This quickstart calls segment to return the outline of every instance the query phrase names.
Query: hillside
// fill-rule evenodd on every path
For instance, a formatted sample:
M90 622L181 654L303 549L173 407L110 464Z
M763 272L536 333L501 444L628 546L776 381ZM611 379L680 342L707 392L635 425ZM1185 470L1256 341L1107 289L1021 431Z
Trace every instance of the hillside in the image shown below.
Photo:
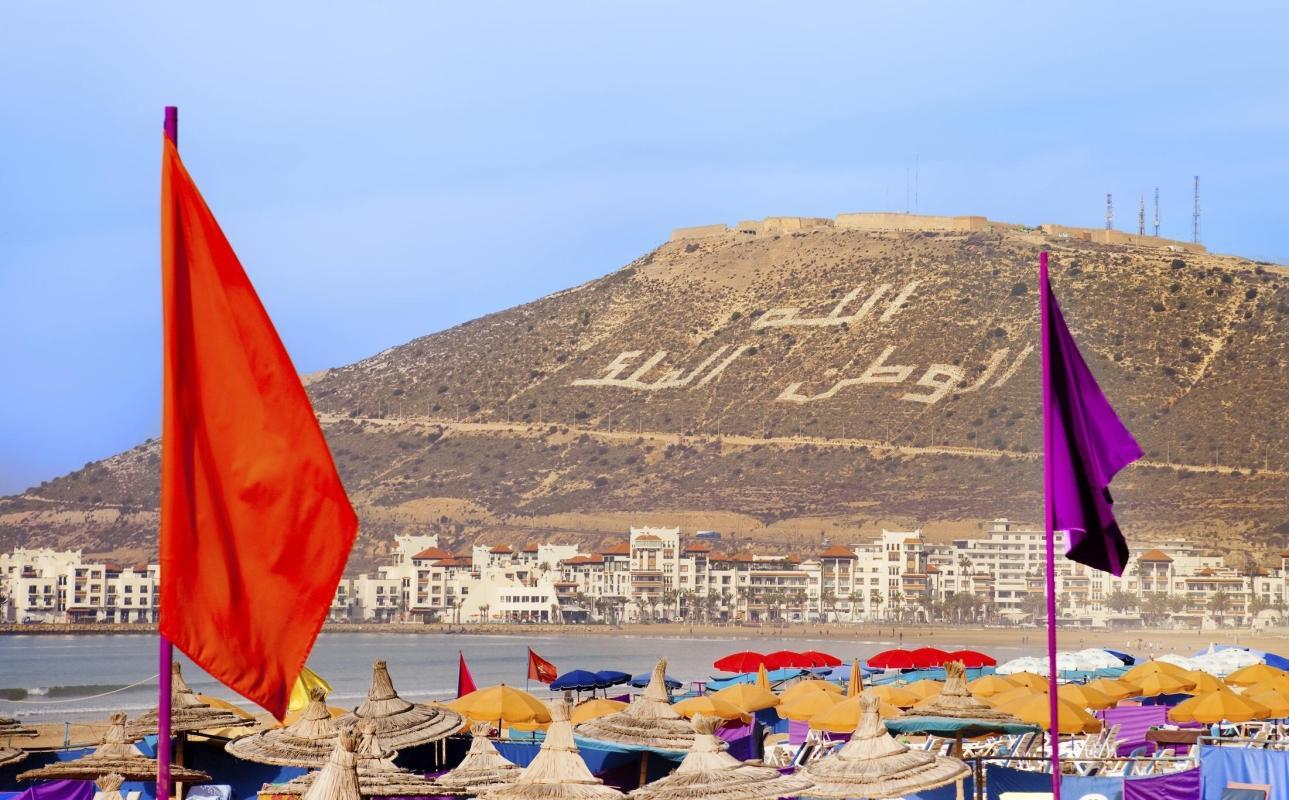
M1266 551L1289 545L1285 398L1289 300L1285 269L1229 257L1143 246L1094 244L1008 225L971 232L845 230L827 227L777 233L727 233L675 240L598 280L395 347L365 360L311 377L309 388L364 527L354 566L367 565L401 531L441 532L457 547L467 541L597 541L635 524L677 524L762 540L767 548L858 537L883 525L922 525L935 535L967 534L992 517L1041 521L1040 404L1035 265L1040 247L1051 246L1057 294L1088 362L1147 452L1148 463L1128 469L1115 484L1121 522L1139 542L1184 535ZM149 443L0 502L0 550L18 544L84 547L88 552L148 553L155 539L158 445Z

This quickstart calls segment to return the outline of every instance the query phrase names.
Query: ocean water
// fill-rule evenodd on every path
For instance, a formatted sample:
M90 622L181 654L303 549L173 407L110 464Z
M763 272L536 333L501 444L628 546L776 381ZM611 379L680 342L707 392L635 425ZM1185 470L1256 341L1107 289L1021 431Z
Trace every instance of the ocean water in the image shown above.
M367 693L373 660L385 659L399 694L413 701L447 699L455 694L458 650L463 652L478 686L503 683L524 687L529 646L563 671L615 669L637 674L651 670L658 657L668 658L668 674L687 683L713 675L712 661L737 650L822 650L845 660L863 658L897 644L892 641L746 637L689 638L597 635L503 635L358 633L322 633L307 664L334 686L329 705L355 707ZM102 635L66 635L0 636L0 699L0 709L0 714L35 722L98 720L119 709L133 716L156 705L157 638L149 634L106 634ZM184 658L184 677L197 692L245 703ZM1036 645L1030 648L1000 647L990 653L1000 660L1039 653ZM945 650L972 647L971 642L935 642ZM546 688L533 684L534 692Z

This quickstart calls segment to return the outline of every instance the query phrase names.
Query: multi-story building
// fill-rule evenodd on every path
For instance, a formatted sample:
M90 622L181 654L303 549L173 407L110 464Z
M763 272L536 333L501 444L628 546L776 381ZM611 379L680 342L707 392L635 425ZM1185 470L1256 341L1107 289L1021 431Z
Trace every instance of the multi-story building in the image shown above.
M980 535L932 541L920 531L884 531L870 540L843 545L824 543L813 555L769 555L743 551L728 555L717 550L720 537L684 536L678 528L631 527L624 540L585 554L573 546L540 543L477 545L465 553L450 553L434 535L398 536L388 562L373 573L341 579L328 616L331 621L492 623L671 620L748 622L935 620L1038 622L1045 609L1045 536L1041 531L999 519ZM1144 622L1196 627L1277 623L1289 598L1289 551L1274 566L1227 559L1185 542L1163 542L1133 554L1121 579L1060 557L1055 578L1062 625L1139 626ZM89 562L79 551L19 550L0 556L0 622L155 622L158 567ZM1057 533L1056 546L1063 549L1065 537Z

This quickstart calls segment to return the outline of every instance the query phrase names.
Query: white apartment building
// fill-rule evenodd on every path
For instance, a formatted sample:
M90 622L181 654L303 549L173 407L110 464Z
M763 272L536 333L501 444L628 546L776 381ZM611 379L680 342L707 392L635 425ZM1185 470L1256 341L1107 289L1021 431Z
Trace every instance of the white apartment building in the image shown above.
M719 535L686 536L677 528L631 527L624 540L585 554L573 546L540 543L476 545L467 553L452 554L432 535L398 536L388 561L374 573L341 579L328 617L333 621L483 623L670 620L741 621L920 621L958 618L1020 623L1037 621L1045 588L1044 532L999 518L980 535L933 542L920 531L883 531L871 540L845 545L822 545L819 552L787 555L721 552ZM1289 552L1282 553L1276 566L1229 565L1226 559L1185 542L1164 542L1133 554L1121 579L1058 557L1056 581L1062 625L1103 627L1140 626L1143 620L1193 627L1278 624L1289 600ZM20 549L0 556L0 622L155 622L158 566L88 563L79 551Z
M84 563L81 551L55 551L47 549L19 549L0 556L0 619L6 622L89 623L147 623L156 621L155 590L159 569L156 565L141 564L126 566L109 563Z

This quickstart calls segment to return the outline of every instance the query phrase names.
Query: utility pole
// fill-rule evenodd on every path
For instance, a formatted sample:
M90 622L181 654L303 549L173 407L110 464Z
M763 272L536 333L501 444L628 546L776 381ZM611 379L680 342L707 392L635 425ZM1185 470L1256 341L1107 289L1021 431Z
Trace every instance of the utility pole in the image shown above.
M1145 236L1145 219L1146 213L1145 209L1144 194L1139 197L1138 231L1138 236Z
M1194 178L1193 219L1193 243L1200 243L1200 192L1199 188L1200 178L1197 174Z
M1159 236L1160 221L1159 200L1159 190L1157 185L1154 190L1154 217L1153 222L1154 234L1155 238Z
M1113 229L1113 208L1112 195L1107 192L1106 199L1106 220L1105 229L1108 231Z

